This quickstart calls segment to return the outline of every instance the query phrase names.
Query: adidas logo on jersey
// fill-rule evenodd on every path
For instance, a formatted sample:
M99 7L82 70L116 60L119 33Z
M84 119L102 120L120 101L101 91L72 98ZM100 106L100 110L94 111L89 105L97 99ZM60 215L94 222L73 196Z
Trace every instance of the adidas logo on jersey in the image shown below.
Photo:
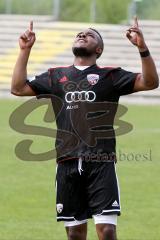
M119 205L117 201L115 200L112 205L114 207L118 207Z
M60 83L64 83L69 80L68 79L66 76L64 76L59 80Z

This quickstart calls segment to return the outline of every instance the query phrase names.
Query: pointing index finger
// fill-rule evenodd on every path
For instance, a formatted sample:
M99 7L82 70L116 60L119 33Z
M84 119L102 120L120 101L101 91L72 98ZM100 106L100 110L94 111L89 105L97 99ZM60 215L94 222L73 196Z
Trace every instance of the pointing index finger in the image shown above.
M137 27L139 27L138 23L138 19L136 15L134 18L134 25Z
M30 21L30 25L29 30L32 31L33 31L33 21Z

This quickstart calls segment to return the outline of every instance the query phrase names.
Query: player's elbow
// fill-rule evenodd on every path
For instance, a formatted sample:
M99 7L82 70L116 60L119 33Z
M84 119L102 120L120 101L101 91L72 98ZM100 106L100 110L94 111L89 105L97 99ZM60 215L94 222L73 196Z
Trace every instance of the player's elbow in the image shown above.
M153 88L158 88L159 86L159 77L157 77L157 82L156 80L155 87Z
M22 91L21 90L16 88L12 86L10 92L12 95L18 96L22 96Z
M11 94L15 95L16 96L35 96L36 94L28 84L25 84L21 85L11 85L11 91L10 89Z
M159 79L158 75L155 79L154 77L152 84L150 84L150 90L151 90L155 89L159 87Z
M146 90L151 90L155 89L159 87L159 79L158 74L157 76L151 77L150 77L144 81L145 83Z
M20 95L17 91L13 90L10 91L11 94L16 96L20 96Z

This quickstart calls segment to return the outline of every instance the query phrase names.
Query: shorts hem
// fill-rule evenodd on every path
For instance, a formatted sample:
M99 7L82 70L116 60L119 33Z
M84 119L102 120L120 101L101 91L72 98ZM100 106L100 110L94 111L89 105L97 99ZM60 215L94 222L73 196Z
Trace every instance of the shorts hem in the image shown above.
M65 221L72 222L70 221L75 221L77 220L73 217L67 217L61 216L63 217L57 217L57 221L59 222L60 221Z
M87 219L83 220L77 221L79 220L71 221L64 221L64 226L67 227L71 227L81 225L87 223Z
M119 216L121 215L121 210L119 209L114 209L116 210L113 209L111 210L104 210L100 212L102 213L96 214L92 214L95 216L109 215L111 215L115 214Z

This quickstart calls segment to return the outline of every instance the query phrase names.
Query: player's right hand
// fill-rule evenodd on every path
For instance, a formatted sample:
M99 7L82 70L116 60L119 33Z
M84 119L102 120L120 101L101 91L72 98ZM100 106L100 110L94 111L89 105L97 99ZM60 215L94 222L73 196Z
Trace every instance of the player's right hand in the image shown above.
M33 21L31 21L30 24L29 29L27 30L20 36L19 41L19 45L21 49L31 49L36 39L35 34L33 31Z

